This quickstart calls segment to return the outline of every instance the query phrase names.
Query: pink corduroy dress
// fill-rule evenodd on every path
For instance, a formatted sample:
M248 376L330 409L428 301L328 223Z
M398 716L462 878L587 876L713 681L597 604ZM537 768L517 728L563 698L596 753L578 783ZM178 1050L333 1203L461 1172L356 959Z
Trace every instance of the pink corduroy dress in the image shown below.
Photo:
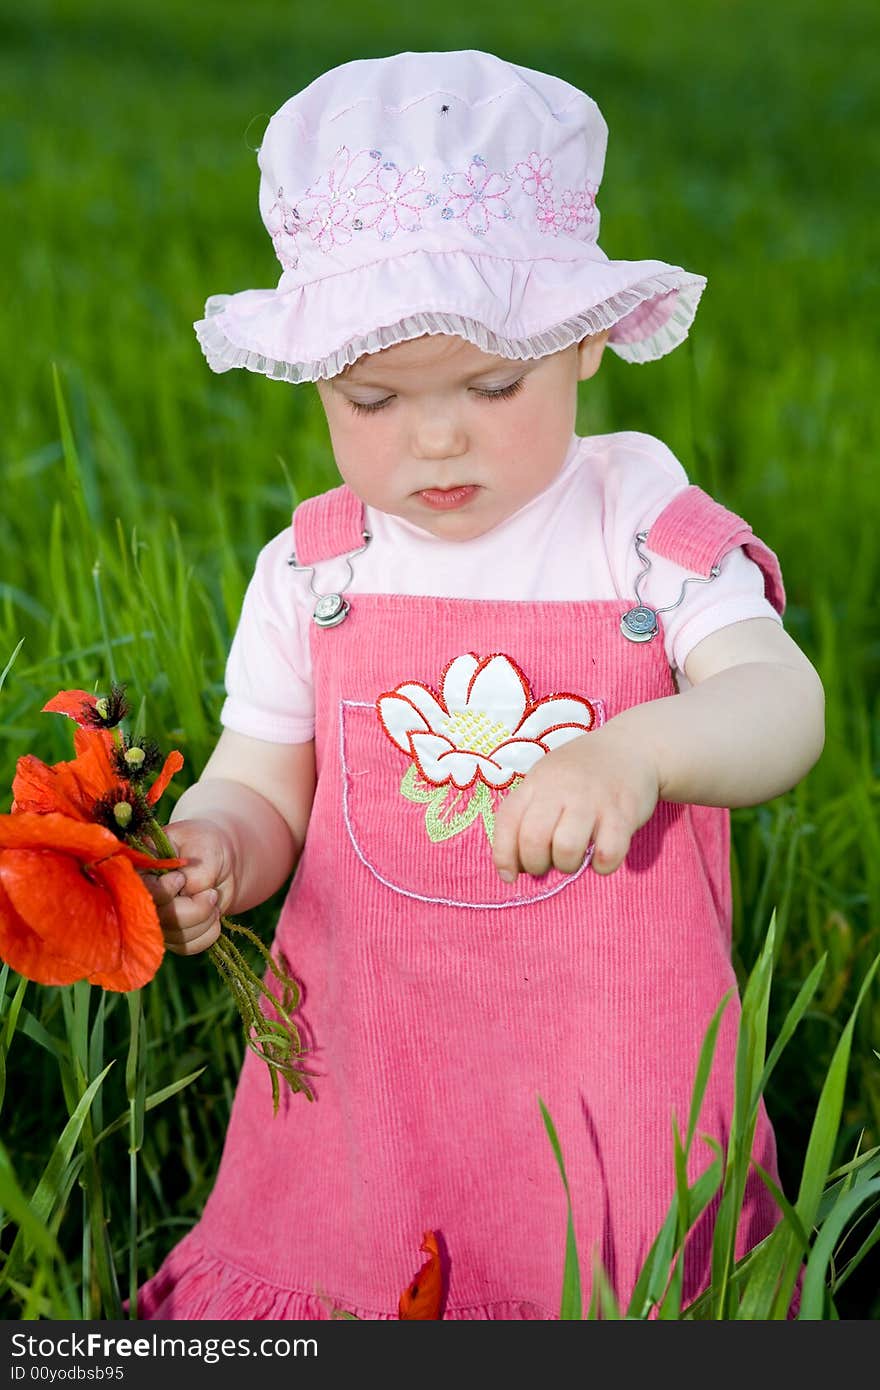
M676 693L661 639L627 641L619 622L636 599L529 603L355 594L344 622L313 632L318 782L307 838L274 939L304 988L300 1017L314 1079L315 1101L284 1091L275 1117L265 1065L247 1053L216 1181L201 1218L139 1292L139 1316L154 1319L328 1319L341 1310L369 1319L396 1319L399 1296L420 1263L423 1232L438 1232L448 1272L448 1319L553 1319L559 1315L566 1236L566 1194L540 1110L540 1097L554 1121L566 1167L585 1294L598 1256L624 1306L675 1191L672 1115L685 1132L700 1045L712 1015L735 980L730 958L729 815L722 809L660 803L616 873L602 877L588 868L503 884L491 862L493 811L516 773L571 737L585 735L628 706ZM781 613L785 598L776 558L740 519L691 486L671 500L648 533L647 548L701 574L740 543L764 571L766 595ZM294 548L300 565L351 552L362 544L362 506L344 486L300 505L294 516ZM697 1131L727 1144L739 1002L735 993L725 1012ZM737 1245L741 1254L769 1233L779 1216L761 1181L750 1181ZM683 1294L688 1302L708 1284L712 1227L707 1212L688 1243ZM753 1157L776 1178L775 1136L761 1107ZM714 1157L698 1137L688 1166L692 1180Z

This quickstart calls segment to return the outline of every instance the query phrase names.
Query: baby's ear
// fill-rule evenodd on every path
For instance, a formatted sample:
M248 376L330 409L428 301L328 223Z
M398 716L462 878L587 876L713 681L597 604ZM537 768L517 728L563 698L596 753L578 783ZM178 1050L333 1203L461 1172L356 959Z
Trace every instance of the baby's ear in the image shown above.
M585 380L593 376L598 369L610 329L606 329L583 339L578 345L578 380Z

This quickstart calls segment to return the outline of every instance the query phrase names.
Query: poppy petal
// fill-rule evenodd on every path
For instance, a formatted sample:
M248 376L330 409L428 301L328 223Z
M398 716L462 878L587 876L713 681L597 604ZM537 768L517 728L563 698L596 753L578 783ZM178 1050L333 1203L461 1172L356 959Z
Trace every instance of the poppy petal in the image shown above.
M120 942L121 959L118 965L109 969L102 968L89 975L90 982L106 989L116 991L128 991L139 988L152 979L161 963L164 952L164 938L153 899L136 871L124 857L118 855L95 866L94 871L114 905L116 916L121 928Z
M400 1296L398 1316L399 1320L436 1320L442 1318L443 1284L443 1274L436 1232L429 1231L424 1233L420 1249L430 1257L421 1267L413 1280Z
M3 888L2 880L0 880L0 958L19 974L42 985L67 985L85 977L81 964L63 959L19 917Z
M87 727L77 725L74 731L74 749L78 758L82 756L95 746L99 746L106 751L106 766L112 766L111 759L115 743L113 734L110 730Z
M14 969L43 984L65 984L84 977L105 988L120 991L138 988L154 976L164 954L164 941L155 906L135 867L154 868L180 864L180 860L158 860L124 845L106 828L53 813L42 815L24 812L0 817L0 954Z
M183 767L184 761L183 757L179 751L175 750L168 754L163 767L146 795L146 800L149 805L154 805L166 789L173 776Z
M91 808L98 799L126 781L117 772L111 760L110 751L112 740L105 740L103 733L94 738L89 731L77 729L74 737L77 754L76 758L70 762L58 765L60 775L73 779L79 786L83 802Z
M42 712L60 712L75 720L78 724L82 724L83 710L94 709L97 702L97 696L82 690L65 690L60 692L42 707Z
M54 951L79 965L82 976L100 968L117 969L122 962L121 929L114 903L101 880L76 856L54 849L8 849L0 853L0 883L19 918Z
M182 867L188 861L177 858L158 858L142 852L122 843L109 829L95 823L80 821L58 813L39 814L22 813L14 815L0 815L0 849L59 849L74 855L88 863L94 863L115 855L121 855L136 867L150 870Z
M12 788L14 801L12 811L17 814L24 812L43 814L54 811L79 819L83 818L83 809L75 786L70 793L69 782L59 775L56 767L49 766L33 755L29 754L18 757Z
M120 843L111 831L100 825L80 821L58 813L41 815L22 813L14 816L0 816L0 848L57 848L63 845L65 849L86 859L96 859L119 851Z
M112 737L104 731L91 731L76 727L74 738L77 754L73 760L63 761L50 766L31 755L25 755L18 760L13 786L16 812L26 811L41 814L56 811L82 821L91 820L95 802L121 783L111 760Z

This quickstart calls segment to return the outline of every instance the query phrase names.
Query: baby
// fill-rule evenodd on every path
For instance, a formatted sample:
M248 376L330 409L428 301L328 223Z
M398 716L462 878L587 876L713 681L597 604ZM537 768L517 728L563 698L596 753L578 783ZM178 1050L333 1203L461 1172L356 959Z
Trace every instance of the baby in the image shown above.
M606 126L594 102L567 82L474 50L354 61L324 74L275 113L260 149L262 213L283 269L277 289L213 297L196 329L210 366L317 384L342 485L304 502L258 557L228 661L222 732L199 780L179 798L168 834L187 868L150 882L170 951L194 956L217 939L221 917L259 905L293 875L274 941L303 985L302 1019L316 1101L288 1095L275 1117L263 1062L246 1056L215 1186L201 1218L139 1292L139 1316L166 1319L393 1317L423 1230L437 1230L446 1253L448 1319L557 1317L567 1208L536 1097L552 1114L565 1158L582 1267L598 1257L624 1306L675 1190L671 1122L686 1123L697 1058L710 1018L730 988L729 808L760 803L792 788L817 760L823 743L823 690L813 667L781 625L784 592L777 559L742 520L693 486L666 445L641 432L574 435L579 383L596 374L607 347L634 364L662 357L688 335L705 279L659 261L610 261L597 245ZM738 999L725 1012L698 1130L723 1143L729 1130ZM737 1252L767 1235L779 1216L762 1183L748 1182ZM685 1302L707 1287L712 1227L702 1222L687 1244ZM777 1178L773 1130L761 1106L753 1156ZM698 1144L688 1165L691 1181L713 1156Z

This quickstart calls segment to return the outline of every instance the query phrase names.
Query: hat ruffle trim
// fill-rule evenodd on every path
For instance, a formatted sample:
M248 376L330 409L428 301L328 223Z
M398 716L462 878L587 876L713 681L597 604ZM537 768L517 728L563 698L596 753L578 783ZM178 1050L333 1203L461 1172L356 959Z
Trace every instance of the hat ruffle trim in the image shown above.
M275 379L294 383L330 379L363 356L423 335L443 334L460 336L485 352L517 360L538 358L561 350L607 328L612 330L607 345L625 361L638 364L653 361L669 353L686 338L707 280L703 277L672 269L617 292L595 306L584 309L552 327L524 338L505 337L473 318L456 313L427 310L407 315L388 325L353 336L333 352L314 360L289 361L262 354L231 341L222 324L225 307L235 296L219 294L207 299L205 318L194 323L195 332L209 366L218 374L239 367Z

